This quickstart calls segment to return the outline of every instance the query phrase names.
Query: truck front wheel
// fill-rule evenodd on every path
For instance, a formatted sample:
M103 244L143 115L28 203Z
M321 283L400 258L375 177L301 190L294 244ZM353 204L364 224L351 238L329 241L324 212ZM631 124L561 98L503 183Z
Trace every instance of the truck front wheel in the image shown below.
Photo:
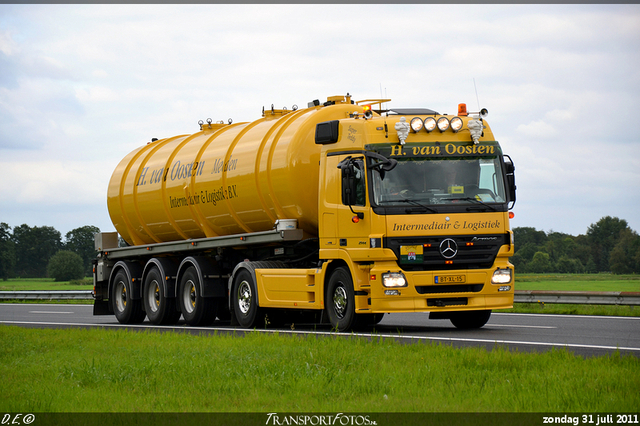
M487 323L490 318L491 314L491 310L484 311L476 311L460 312L453 315L450 319L451 323L457 328L462 329L475 329L483 327Z
M257 290L251 273L245 269L239 270L234 280L231 295L234 313L240 325L245 328L251 328L255 325L260 314L260 309L257 302Z
M176 310L175 298L168 298L165 292L165 288L162 284L162 276L157 268L153 268L149 272L144 282L143 293L143 302L147 316L152 324L175 324L178 320L180 316L180 312Z
M132 286L126 274L123 270L119 270L116 274L110 296L113 310L117 320L123 324L132 324L144 322L145 314L142 308L141 299L132 299L133 293Z
M341 332L350 330L356 325L355 300L352 277L348 269L344 267L338 267L331 275L328 283L325 301L325 308L331 324L334 329Z

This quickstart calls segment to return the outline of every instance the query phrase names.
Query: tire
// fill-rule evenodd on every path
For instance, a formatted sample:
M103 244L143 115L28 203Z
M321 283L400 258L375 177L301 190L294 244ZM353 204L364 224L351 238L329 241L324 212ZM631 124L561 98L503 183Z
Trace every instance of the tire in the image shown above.
M373 326L376 325L381 322L384 317L385 313L377 313L375 314L368 314L366 319L366 323L365 321L364 324Z
M491 314L491 310L487 310L485 311L473 311L456 313L455 315L450 318L451 323L458 329L477 329L483 327L487 323L490 318Z
M250 272L245 269L240 269L234 278L231 295L233 311L240 325L245 328L253 328L256 324L258 319L262 317L261 310L258 305L256 285Z
M229 310L228 299L222 298L218 298L216 302L217 306L216 310L217 318L221 321L229 321L231 318L231 313Z
M212 324L215 320L217 312L217 304L215 298L206 298L202 296L200 283L196 271L194 267L189 267L181 277L179 289L178 298L184 320L191 326L202 326Z
M124 270L120 269L116 274L111 292L110 299L115 316L118 321L123 324L134 324L143 322L145 318L145 313L142 308L141 300L132 298L133 294L132 285L127 276Z
M348 269L344 267L338 267L331 275L328 283L325 301L325 307L330 323L335 330L342 332L352 330L357 324L357 316L355 313L355 300L352 277Z
M176 299L167 297L164 286L162 285L163 279L158 269L154 267L149 272L145 278L143 289L143 303L147 316L152 323L158 325L165 325L177 323L180 317L180 313L176 308Z
M287 314L287 312L281 309L266 309L265 312L264 322L267 327L272 328L276 328L283 327L287 322L289 317Z

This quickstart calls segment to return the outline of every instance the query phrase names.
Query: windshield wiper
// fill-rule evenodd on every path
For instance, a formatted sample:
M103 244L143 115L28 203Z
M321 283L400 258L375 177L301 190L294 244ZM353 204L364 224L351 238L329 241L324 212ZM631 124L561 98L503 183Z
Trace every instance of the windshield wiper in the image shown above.
M403 198L403 199L388 200L386 201L391 203L394 202L410 203L415 205L416 206L431 212L434 213L438 213L438 211L437 210L422 204L414 200L410 199ZM413 212L413 210L406 209L405 212L409 213Z
M496 211L498 210L494 207L482 201L472 197L466 197L462 198L456 198L451 200L470 201L472 201L476 203L480 204L485 207L492 210L492 211ZM471 208L467 208L468 211Z

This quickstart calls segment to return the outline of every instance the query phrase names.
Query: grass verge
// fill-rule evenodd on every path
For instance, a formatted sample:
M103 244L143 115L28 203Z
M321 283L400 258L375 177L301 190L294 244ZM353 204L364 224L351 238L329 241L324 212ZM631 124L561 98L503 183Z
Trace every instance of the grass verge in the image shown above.
M82 280L64 281L57 282L52 278L28 279L9 279L5 281L0 281L0 291L28 291L33 290L44 291L67 290L92 290L93 286L93 282L92 278L86 278Z
M611 292L615 291L640 292L640 275L585 274L516 274L515 283L515 290L564 291L586 291ZM640 316L640 307L636 306L608 305L547 304L543 303L516 303L512 309L500 312L555 314L589 315L612 316Z
M587 274L515 274L515 286L516 290L568 291L586 291L609 292L640 292L640 275Z
M0 395L0 412L358 412L636 412L640 402L640 358L617 355L584 359L564 350L553 350L540 354L514 352L499 348L489 351L479 348L460 349L434 343L402 345L389 339L302 337L249 333L242 337L234 336L102 330L30 329L0 325Z
M544 314L573 315L613 316L637 317L640 316L640 306L614 305L590 305L568 304L523 303L516 303L512 309L504 310L496 310L495 313L521 313Z

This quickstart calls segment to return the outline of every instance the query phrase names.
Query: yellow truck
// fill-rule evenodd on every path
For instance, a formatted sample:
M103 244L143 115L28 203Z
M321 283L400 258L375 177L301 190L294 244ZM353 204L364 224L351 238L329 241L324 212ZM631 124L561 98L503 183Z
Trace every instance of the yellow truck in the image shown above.
M128 154L115 169L108 187L108 211L117 232L96 234L97 257L94 261L94 315L114 314L120 323L139 323L147 318L154 324L174 324L182 318L189 325L208 325L217 319L247 328L285 322L288 316L302 315L343 331L378 323L385 313L429 312L429 318L448 319L458 328L480 328L488 321L492 310L513 307L514 273L508 258L515 252L509 222L516 197L515 168L510 156L504 155L485 119L488 111L468 112L465 104L459 104L456 116L421 108L388 108L389 99L371 99L354 102L349 94L310 102L307 108L264 108L261 119L243 123L200 121L198 133L153 140Z

